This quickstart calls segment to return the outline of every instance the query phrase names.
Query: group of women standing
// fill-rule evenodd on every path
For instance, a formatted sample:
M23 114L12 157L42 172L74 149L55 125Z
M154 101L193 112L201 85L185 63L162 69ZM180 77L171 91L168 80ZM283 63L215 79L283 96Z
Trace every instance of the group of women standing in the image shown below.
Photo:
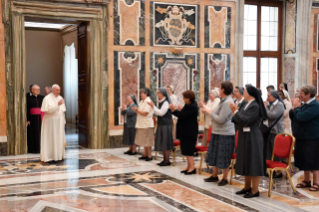
M181 172L188 175L197 173L193 158L198 137L198 105L205 115L204 141L206 141L209 127L212 126L212 134L206 158L206 162L213 167L213 175L205 179L206 182L218 182L219 187L228 184L227 178L232 156L235 146L235 125L238 136L238 142L236 162L236 173L245 176L245 188L235 193L239 195L243 194L245 198L259 197L258 186L261 178L266 172L266 161L271 159L276 135L285 132L291 134L291 121L290 123L292 104L286 89L278 91L272 90L268 91L267 102L263 102L259 89L247 84L245 89L241 87L236 87L242 99L235 104L232 98L233 84L228 81L223 81L219 87L211 90L208 103L200 102L196 104L194 91L186 90L183 95L184 106L177 106L177 99L172 93L173 87L163 87L157 90L158 107L150 100L150 90L146 88L140 91L141 100L138 105L136 99L133 95L127 96L127 105L122 105L122 114L124 118L124 129L123 144L130 145L130 149L124 153L132 155L136 154L136 146L144 146L144 155L138 159L149 161L152 160L152 146L154 146L154 126L153 115L157 115L157 128L155 138L155 151L162 151L164 160L157 165L164 166L170 165L170 151L174 149L173 137L174 116L177 121L176 128L176 138L180 140L182 155L187 156L187 168ZM262 122L271 129L269 136L264 138L259 128ZM223 176L220 181L217 175L219 169L223 169ZM276 172L274 177L281 177L282 173ZM300 186L309 186L308 181ZM278 157L274 160L283 160Z
M151 92L147 87L140 90L140 96L141 100L138 104L134 95L127 96L126 105L124 103L121 109L121 113L124 117L124 123L123 144L131 146L125 154L132 155L136 155L136 146L144 146L144 155L138 159L148 161L153 160L152 153L152 148L155 144L155 151L159 151L163 152L163 161L157 165L163 166L167 166L171 165L169 158L170 152L174 148L173 137L173 123L172 112L169 105L173 103L170 96L168 93L166 88L163 87L157 90L157 95L159 102L159 107L156 107L150 98ZM153 115L157 115L157 128L155 138L154 137L154 122ZM172 98L176 101L176 96L172 94ZM170 91L172 92L173 88L171 86Z

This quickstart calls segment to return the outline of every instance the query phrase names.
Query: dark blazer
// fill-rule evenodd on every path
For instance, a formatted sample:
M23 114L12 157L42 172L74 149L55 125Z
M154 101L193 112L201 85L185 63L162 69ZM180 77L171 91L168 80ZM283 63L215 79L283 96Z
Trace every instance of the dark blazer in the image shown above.
M186 103L185 105L181 111L176 110L172 112L174 113L172 114L178 117L177 128L177 135L176 137L182 141L182 140L186 140L197 141L198 133L198 123L197 119L198 115L198 107L196 102L195 101L187 105Z
M126 124L127 128L135 128L137 115L133 110L132 112L132 107L137 107L137 106L134 102L132 105L128 106L126 110L122 111L121 110L121 115L123 115L125 120L126 117L127 121L126 119Z
M236 151L237 155L236 164L236 173L240 175L249 176L263 176L266 169L264 157L264 144L262 135L259 128L260 117L259 114L259 107L258 102L254 101L247 107L245 111L243 106L233 117L232 120L238 128L238 145ZM243 132L245 127L249 127L249 132Z
M313 100L310 104L305 104L300 108L295 108L294 111L290 110L289 115L289 116L292 121L292 129L294 137L298 139L319 139L319 104L317 100Z
M247 105L247 101L243 100L243 102L239 104L238 105L238 109L239 107L238 111L243 111L246 105ZM238 123L234 123L235 127L235 132L237 132L240 126L239 127Z

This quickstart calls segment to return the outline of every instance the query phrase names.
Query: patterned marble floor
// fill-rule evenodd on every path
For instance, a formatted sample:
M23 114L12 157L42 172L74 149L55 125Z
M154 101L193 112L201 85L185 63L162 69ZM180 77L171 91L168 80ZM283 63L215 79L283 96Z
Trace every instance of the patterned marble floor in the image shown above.
M23 211L40 212L55 212L88 211L92 212L115 211L149 212L158 211L263 211L319 211L319 192L310 192L306 189L298 189L297 194L293 194L289 183L285 178L276 181L276 186L270 199L267 195L268 179L264 177L260 185L261 197L253 199L245 199L241 196L233 194L242 188L243 177L236 176L233 185L218 187L216 183L206 183L202 180L209 175L209 170L203 169L204 173L188 176L183 175L179 172L187 163L178 157L176 166L160 167L156 165L160 159L151 162L139 161L137 156L128 156L123 154L125 148L101 150L77 149L67 149L67 156L65 161L51 164L41 163L39 159L39 155L33 154L17 156L0 157L0 212L19 212ZM295 169L293 177L294 184L302 180L302 173ZM196 164L199 165L199 158L196 158Z

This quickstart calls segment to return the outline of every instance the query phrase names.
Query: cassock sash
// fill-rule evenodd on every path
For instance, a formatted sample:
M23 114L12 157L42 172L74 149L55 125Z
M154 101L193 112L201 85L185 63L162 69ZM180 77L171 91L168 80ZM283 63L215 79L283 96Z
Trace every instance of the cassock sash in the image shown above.
M43 112L42 113L41 108L31 108L30 110L30 114L33 115L41 115L41 123L45 114L45 112Z

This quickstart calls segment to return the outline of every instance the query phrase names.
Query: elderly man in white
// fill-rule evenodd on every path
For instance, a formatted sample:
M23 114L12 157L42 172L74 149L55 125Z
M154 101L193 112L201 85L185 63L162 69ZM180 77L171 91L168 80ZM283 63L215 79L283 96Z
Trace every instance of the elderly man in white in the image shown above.
M66 141L65 134L65 114L66 108L64 103L64 99L60 95L60 86L56 84L52 86L52 93L48 94L44 99L42 104L41 111L45 113L42 124L41 137L41 143L40 160L45 162L54 161L59 161L65 159L65 145Z

